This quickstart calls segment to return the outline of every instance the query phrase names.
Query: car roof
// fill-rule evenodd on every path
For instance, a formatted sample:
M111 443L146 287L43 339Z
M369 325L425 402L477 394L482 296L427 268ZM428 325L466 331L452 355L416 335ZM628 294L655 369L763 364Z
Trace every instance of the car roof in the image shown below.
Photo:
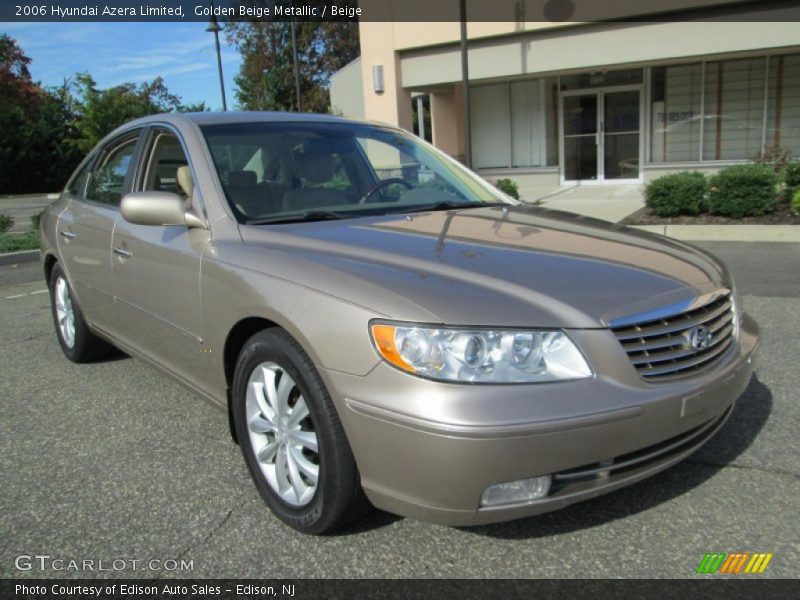
M126 124L126 126L138 126L158 122L167 122L176 124L191 123L198 126L239 123L274 122L304 122L354 124L368 124L386 126L386 124L362 120L345 118L327 114L322 114L287 112L247 111L228 111L224 112L198 112L176 113L161 113L140 118Z

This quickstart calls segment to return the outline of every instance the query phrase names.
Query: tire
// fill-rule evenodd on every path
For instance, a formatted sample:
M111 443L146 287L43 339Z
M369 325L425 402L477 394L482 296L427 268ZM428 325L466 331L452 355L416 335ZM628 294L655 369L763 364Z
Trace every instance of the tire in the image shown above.
M332 400L311 360L296 341L282 329L272 328L255 334L244 346L238 358L233 382L232 409L234 424L243 456L257 488L268 506L279 519L294 529L307 534L324 534L361 517L369 507L360 485L360 479L353 455Z
M93 334L88 328L79 305L65 274L59 263L55 263L51 271L49 285L52 317L59 343L64 354L70 361L77 363L87 363L103 358L115 352L115 348Z

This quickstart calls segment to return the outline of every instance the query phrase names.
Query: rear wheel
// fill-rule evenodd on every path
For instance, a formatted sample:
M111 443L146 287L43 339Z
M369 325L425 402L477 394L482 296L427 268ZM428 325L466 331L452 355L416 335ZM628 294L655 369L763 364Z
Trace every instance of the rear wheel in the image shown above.
M241 448L253 480L268 506L283 522L304 533L321 534L341 526L363 514L368 505L361 489L358 473L353 456L332 401L312 362L296 341L283 330L269 329L254 335L245 345L237 362L232 400L234 423Z
M52 268L49 284L53 319L59 343L66 357L70 360L77 363L84 363L102 358L114 352L114 348L93 334L88 327L67 278L60 265L56 263Z

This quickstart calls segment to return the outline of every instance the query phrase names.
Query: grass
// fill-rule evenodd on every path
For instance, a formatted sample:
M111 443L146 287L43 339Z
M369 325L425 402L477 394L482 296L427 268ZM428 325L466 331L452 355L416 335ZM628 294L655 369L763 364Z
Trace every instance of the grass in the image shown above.
M0 234L0 254L28 250L38 250L40 247L38 232L32 230L24 233L17 233L13 234L7 233Z

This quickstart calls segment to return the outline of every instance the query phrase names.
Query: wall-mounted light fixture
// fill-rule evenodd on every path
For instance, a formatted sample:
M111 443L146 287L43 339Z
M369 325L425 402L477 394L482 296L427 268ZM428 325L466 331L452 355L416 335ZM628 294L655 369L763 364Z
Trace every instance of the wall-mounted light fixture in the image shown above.
M384 80L383 65L378 64L373 66L373 88L376 94L382 94L384 91Z

